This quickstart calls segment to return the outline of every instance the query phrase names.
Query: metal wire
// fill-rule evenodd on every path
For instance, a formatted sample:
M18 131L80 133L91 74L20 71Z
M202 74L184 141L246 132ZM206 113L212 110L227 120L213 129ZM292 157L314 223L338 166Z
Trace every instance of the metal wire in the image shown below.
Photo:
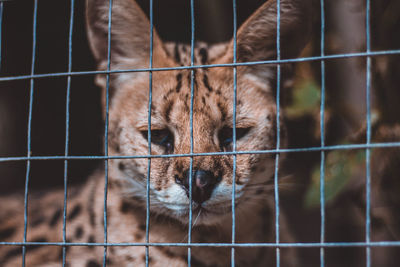
M250 66L261 65L266 65L287 64L301 62L319 61L324 60L342 59L360 57L370 57L390 55L396 55L400 54L400 49L394 49L392 50L376 51L352 53L338 54L310 57L305 57L288 59L259 61L216 64L202 65L169 67L159 68L125 69L94 71L61 72L57 73L52 73L36 74L12 76L0 77L0 81L25 80L34 78L35 79L51 77L76 76L88 75L107 74L125 73L134 72L166 71L177 70L187 70L205 68L228 67Z
M32 156L10 157L0 157L0 162L20 161L35 160L62 160L66 159L73 160L93 160L116 159L123 159L156 158L166 158L187 157L194 156L198 157L203 156L210 156L233 155L256 154L266 154L287 153L310 152L326 151L341 150L348 150L380 148L396 147L400 147L400 142L392 142L372 143L368 144L357 144L335 145L320 147L322 146L315 147L293 148L262 150L237 151L235 152L231 151L227 152L215 152L180 154L147 155L114 156Z
M13 246L77 246L94 247L98 246L117 247L141 247L145 246L158 247L218 247L232 248L230 247L240 248L244 247L248 248L257 247L280 248L289 248L293 247L302 248L333 248L344 247L342 248L351 247L400 247L400 241L386 241L376 242L370 241L372 242L326 242L322 243L318 242L309 242L279 243L238 243L234 244L230 243L173 243L162 242L156 243L152 242L134 243L129 242L117 243L97 243L75 242L68 243L58 242L0 242L0 245Z
M105 109L104 138L104 155L107 157L108 155L108 138L109 116L109 95L110 79L110 75L111 74L107 73L106 78L106 94ZM105 158L104 163L105 174L104 189L103 215L104 229L104 243L107 243L108 238L107 223L107 207L108 185L108 159L109 158ZM113 0L109 0L108 13L108 18L107 41L107 71L110 71L111 67L111 42L112 20L112 12ZM104 246L103 257L103 267L106 267L107 261L107 246Z
M69 144L70 138L69 140L70 110L70 98L71 80L71 76L68 76L67 79L66 105L65 133L65 151L64 155L68 158L69 150ZM64 159L64 192L63 215L63 227L62 232L63 230L62 236L64 244L66 241L66 229L67 205L68 183L68 159ZM70 9L70 22L69 29L68 52L68 72L72 71L72 40L74 16L74 0L71 0ZM66 263L66 251L67 247L63 245L62 250L62 266L65 267Z
M320 224L320 242L324 244L325 238L325 151L321 150L320 175L320 215L321 219ZM321 147L325 147L324 117L325 105L325 61L321 59L321 91L320 114L320 135ZM321 16L321 32L320 49L321 57L325 56L325 19L324 4L324 0L320 0ZM320 266L322 267L325 265L324 256L325 252L323 246L320 249Z
M280 244L280 238L279 219L280 215L279 202L278 178L279 172L279 161L280 155L278 152L275 156L274 188L275 210L275 240L276 244ZM279 63L277 66L277 71L276 100L276 128L277 132L276 137L276 149L279 150L280 146L280 104L281 70L281 66ZM277 36L276 40L277 56L277 61L281 60L280 39L280 25L281 19L280 4L280 0L276 0L277 20ZM280 249L278 246L276 249L276 266L279 267L280 265Z
M25 183L24 194L24 223L23 242L27 242L28 218L28 194L31 162L28 158L27 162ZM32 111L33 107L34 87L34 80L33 77L30 81L29 107L28 119L27 134L27 156L30 157L31 155L31 143ZM33 75L35 71L36 51L36 40L37 18L37 10L38 4L37 0L35 0L34 3L33 25L32 50L31 75ZM22 266L25 267L26 246L22 246Z
M232 180L232 194L231 198L232 212L232 235L231 239L232 244L235 244L236 228L236 213L235 204L236 195L235 197L236 185L236 173L237 155L235 154L233 155ZM236 153L236 125L237 91L237 67L233 67L233 106L232 117L233 123L232 132L233 130L232 136L233 140L232 151ZM233 0L233 63L237 63L237 13L236 0ZM234 267L235 265L235 249L233 246L231 249L231 266Z
M151 158L148 158L148 163L146 187L146 226L145 239L146 243L149 243L149 238L150 216L150 186L151 164ZM152 74L152 70L149 73L149 89L148 112L148 152L151 156L151 121L152 99L152 81L153 83ZM150 29L149 37L150 35L149 54L149 68L151 69L153 65L153 0L150 0ZM146 267L148 267L149 263L149 246L145 246L145 263Z
M370 148L366 148L366 208L365 212L366 217L365 224L366 222L365 231L365 237L366 243L370 243L370 235L371 231L370 222L370 215L371 203L370 205L371 197L371 171L370 160L371 162ZM370 104L371 74L371 57L367 57L366 78L366 118L367 122L366 137L366 145L370 144L371 140L371 108ZM366 50L368 53L371 49L370 30L370 0L366 0ZM371 251L370 247L366 247L366 267L371 267Z
M187 245L191 244L192 240L192 221L193 213L192 209L193 195L192 189L193 185L193 156L190 156L189 169L189 210L188 233L188 238ZM194 94L194 78L195 72L194 74L195 69L191 69L190 78L190 90L191 94L190 99L190 126L189 124L190 130L190 154L192 155L194 150L193 133L193 116ZM194 0L190 0L190 8L191 28L191 32L190 55L190 66L193 67L194 65L194 59L195 37L195 27L194 4ZM192 266L191 265L191 247L188 247L188 257L187 255L188 267Z

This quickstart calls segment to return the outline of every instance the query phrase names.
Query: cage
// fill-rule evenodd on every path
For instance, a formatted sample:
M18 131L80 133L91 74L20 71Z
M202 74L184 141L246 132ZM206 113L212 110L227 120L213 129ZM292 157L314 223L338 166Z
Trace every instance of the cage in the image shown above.
M277 0L277 59L256 62L234 62L223 65L195 65L192 52L189 65L166 68L153 68L151 61L147 69L113 70L98 71L88 45L85 28L85 9L83 1L0 1L0 176L0 190L3 195L16 194L23 196L24 230L22 240L5 241L0 239L0 247L17 246L21 254L21 264L25 267L25 255L29 249L56 246L62 249L61 265L66 266L69 246L104 247L103 266L107 265L107 250L112 247L127 246L142 246L145 250L145 266L151 265L151 247L164 246L182 246L188 249L187 265L192 265L191 249L200 246L225 247L231 249L231 266L235 266L235 250L244 247L269 247L275 250L275 266L280 266L280 251L289 248L298 248L300 266L396 266L400 243L400 220L396 212L400 202L396 196L400 189L397 179L400 172L398 165L400 140L398 100L400 96L396 86L398 81L400 38L395 34L400 22L398 1L392 0L376 2L369 1L313 1L313 36L300 58L280 58L280 1ZM193 105L191 105L191 149L189 154L162 156L167 157L187 157L191 158L190 169L194 157L217 155L231 155L235 161L239 154L269 154L276 158L272 196L274 200L274 213L270 221L275 225L274 242L260 243L235 243L235 202L232 200L232 240L228 243L191 243L192 227L188 228L188 241L179 243L149 243L150 227L146 225L146 243L115 243L107 241L107 208L104 211L104 242L73 243L66 239L68 191L71 186L78 186L100 165L104 165L105 173L104 202L107 207L108 173L108 161L119 158L108 154L108 111L101 108L101 92L94 84L94 76L98 74L110 75L121 72L157 72L169 70L194 70L217 67L231 68L235 76L238 66L268 64L276 67L277 138L275 149L237 152L234 143L232 152L193 153ZM152 31L153 23L164 40L189 43L193 52L196 40L218 43L236 37L238 27L263 1L256 0L186 1L175 0L163 1L137 1L149 17ZM27 240L28 225L29 191L53 190L63 186L62 212L63 222L62 241ZM282 207L286 210L289 223L295 236L294 242L284 243L280 241L280 211ZM282 177L280 169L288 169L290 175L297 177L295 189L282 193L278 181ZM294 65L293 91L287 93L282 76L287 75L280 66ZM289 144L281 144L281 112L286 114ZM150 220L149 186L147 188L146 223ZM235 99L232 109L236 110L236 77L232 86ZM191 103L193 103L193 75L191 75ZM150 166L152 158L150 144L147 158ZM287 160L280 167L279 158L286 156ZM190 211L189 226L195 220ZM236 129L236 119L234 115L232 128ZM106 104L110 100L107 89ZM104 111L106 115L105 123L102 118ZM108 29L113 29L111 20Z

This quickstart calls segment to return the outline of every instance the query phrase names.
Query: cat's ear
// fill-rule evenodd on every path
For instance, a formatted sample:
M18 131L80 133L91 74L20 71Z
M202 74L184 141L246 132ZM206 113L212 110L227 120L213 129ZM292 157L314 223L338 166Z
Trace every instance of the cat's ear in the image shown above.
M240 62L254 61L273 60L277 59L277 0L270 0L265 3L250 17L245 22L239 29L237 35L237 61ZM303 49L309 38L311 30L311 8L309 0L280 0L280 36L281 58L289 58L296 57ZM228 50L233 56L233 40Z
M113 0L112 3L111 50L111 69L149 68L150 48L150 24L145 14L134 0ZM87 28L89 41L91 49L98 63L99 69L104 69L107 64L108 46L109 0L87 0L86 6ZM163 48L162 42L154 29L153 36L153 47L154 61L160 62L166 58L167 56Z

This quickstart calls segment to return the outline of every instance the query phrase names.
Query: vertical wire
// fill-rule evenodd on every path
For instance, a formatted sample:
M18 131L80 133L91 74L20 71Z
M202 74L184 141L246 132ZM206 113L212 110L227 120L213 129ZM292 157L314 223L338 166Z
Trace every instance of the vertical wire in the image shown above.
M193 155L190 156L189 175L189 214L188 241L188 245L191 243L192 239L192 187L193 165ZM194 93L194 74L195 70L191 68L191 85L190 83L191 88L190 109L190 155L193 154L193 150L194 146L193 141L193 115ZM191 24L191 56L190 63L191 67L194 66L194 52L195 32L194 9L194 0L190 0ZM188 246L188 266L189 267L191 266L191 248L192 247Z
M107 45L107 63L106 86L106 99L105 108L106 108L104 132L105 137L104 140L104 153L106 158L104 162L105 172L104 195L104 201L103 205L104 207L103 211L104 231L104 243L105 243L103 255L103 267L105 267L107 262L107 244L108 240L107 227L107 207L108 185L108 138L109 116L109 96L110 76L110 72L109 74L111 63L111 40L112 14L112 10L113 0L109 0L108 15L108 22Z
M370 242L370 235L371 231L370 224L370 200L371 194L370 185L371 181L370 164L370 148L367 148L366 151L366 224L365 235L367 246ZM371 142L371 113L370 100L371 78L371 58L369 55L367 58L366 89L366 105L367 111L366 118L367 116L366 143L368 146ZM367 53L371 52L370 27L370 0L366 0L366 45ZM366 266L369 267L371 266L371 249L368 245L366 248Z
M153 0L150 0L150 40L149 63L149 69L150 67L149 76L149 91L148 114L148 150L149 156L151 155L151 120L152 98L152 74L153 74L151 70L153 66ZM145 258L145 263L146 267L148 267L149 263L149 245L148 247L149 239L149 234L150 212L150 185L151 163L151 158L149 157L148 160L147 176L146 187L146 237Z
M320 213L321 217L320 241L321 244L325 242L325 152L323 149L321 151L320 174ZM325 61L321 59L321 92L320 115L320 125L321 143L321 147L323 148L325 145L324 119L325 99ZM325 56L325 21L324 0L320 0L321 16L321 38L320 49L321 57ZM325 265L324 256L324 249L322 246L320 249L320 266L322 267Z
M236 221L235 206L235 201L236 179L236 162L237 156L235 153L233 156L233 163L232 186L232 204L231 202L232 208L232 244L236 243L235 242ZM233 99L233 134L232 132L233 140L233 147L232 151L236 153L236 119L237 97L237 68L235 65L233 68L233 94L234 92ZM233 0L233 63L235 64L237 61L237 13L236 0ZM234 267L235 265L235 249L233 246L231 249L231 266Z
M30 78L29 114L28 116L27 137L27 158L28 156L27 162L26 173L24 199L24 224L23 243L27 242L27 232L28 210L28 194L29 180L31 164L30 158L31 154L31 137L32 115L33 104L34 90L34 78ZM33 26L32 49L31 75L34 75L35 70L36 52L36 40L37 18L37 14L38 0L35 0L34 3ZM24 244L22 247L22 266L25 267L26 246Z
M279 232L279 218L280 214L279 205L279 198L278 181L279 163L279 159L280 155L279 152L276 155L275 162L274 185L275 210L275 233L276 237L275 241L278 245L280 241ZM276 119L277 131L276 150L280 150L280 100L281 66L279 62L277 68L277 87L276 100L277 110ZM276 5L277 3L277 41L276 39L277 45L277 60L279 61L281 59L280 42L280 0L277 0ZM278 246L276 249L276 266L279 267L280 265L280 249Z
M3 12L3 2L0 2L0 69L1 71L2 55L2 28Z
M70 110L70 98L71 80L71 76L68 76L67 79L66 105L66 110L65 133L65 151L64 155L67 157L69 153L69 132ZM68 168L68 161L66 158L64 161L64 186L63 221L63 243L67 242L66 241L66 224L67 208L67 204ZM74 12L74 0L71 0L70 11L69 39L68 44L68 73L70 73L72 69L72 36L73 32ZM65 267L66 259L66 246L62 246L62 266Z

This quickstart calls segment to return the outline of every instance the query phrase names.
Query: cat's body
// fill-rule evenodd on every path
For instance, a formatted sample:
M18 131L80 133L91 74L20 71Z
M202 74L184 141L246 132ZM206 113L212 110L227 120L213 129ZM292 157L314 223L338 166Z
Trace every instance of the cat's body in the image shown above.
M87 184L81 190L69 194L66 235L67 242L78 243L104 243L103 211L104 179L103 173L99 172L90 178ZM111 186L108 195L107 205L108 211L107 230L109 243L146 243L146 210L144 206L137 206L123 200L117 190ZM62 242L62 227L63 223L62 208L63 192L61 190L41 197L31 196L30 206L35 206L29 212L27 241L36 242ZM251 210L242 211L238 206L241 215L236 219L236 242L240 243L267 242L274 242L273 214L270 206L272 201L266 201L265 206L253 206ZM149 241L153 243L186 243L188 236L188 228L177 221L168 217L151 213L149 228ZM192 243L231 243L231 219L228 212L218 225L194 227L192 231ZM144 245L137 246L108 246L107 253L107 266L144 266L146 261ZM150 246L149 253L150 266L187 266L187 255L188 251L186 247L166 246ZM198 248L194 247L191 251L191 261L193 266L230 266L231 254L231 248L204 247ZM102 266L104 246L68 246L66 253L66 262L71 266ZM12 219L2 223L2 235L6 230L13 235L6 240L21 241L23 236L23 199L12 198L7 200L10 208L1 211L2 218L8 217ZM62 259L62 248L58 246L28 246L26 258L26 266L60 266ZM265 266L266 261L273 266L275 262L275 249L255 248L235 248L235 263L240 266ZM22 262L22 250L20 246L7 246L0 249L1 266L19 266ZM282 249L283 262L293 266L296 260L294 251ZM281 237L281 242L289 242L293 241L288 235L288 231L282 224ZM39 208L46 207L45 211Z
M110 75L109 132L109 155L123 156L138 155L144 158L108 160L107 231L107 243L137 243L133 246L123 245L107 247L107 259L110 266L139 266L145 263L145 246L137 244L146 242L146 183L150 182L150 204L149 243L184 243L188 241L188 232L190 183L192 187L193 215L192 243L232 243L232 185L235 180L235 243L275 243L275 222L274 199L272 193L275 158L274 154L238 154L235 163L232 155L160 158L152 158L148 181L147 177L149 160L143 156L148 155L148 106L150 77L148 72L129 72ZM151 139L151 151L152 155L173 154L190 154L192 144L194 153L231 151L233 147L232 135L233 119L233 96L234 72L230 66L204 69L156 71L152 72ZM237 68L236 150L246 151L275 149L276 145L275 67L267 65L241 66ZM149 21L133 0L113 0L111 46L111 69L128 69L149 68ZM98 171L75 195L68 198L67 241L74 243L104 243L104 172ZM276 2L271 0L260 7L237 32L237 62L276 59ZM49 242L62 241L62 205L63 195L60 191L30 202L27 241ZM287 58L297 55L305 44L309 31L309 16L306 1L281 0L281 25L282 55ZM100 70L107 69L108 1L88 0L87 12L89 40ZM190 45L163 44L154 31L153 67L160 68L190 65ZM149 265L154 266L187 266L188 248L181 246L149 246ZM260 247L235 248L234 259L237 266L275 266L275 248ZM228 266L231 262L231 247L195 247L191 249L192 266ZM199 43L195 48L195 64L232 63L234 44L229 43L212 46ZM104 247L78 245L67 248L66 258L70 266L101 266ZM61 246L31 246L26 255L28 266L57 266L62 259ZM12 208L13 216L6 208L1 211L0 233L7 234L3 241L22 241L22 209ZM1 266L14 266L22 261L20 247L2 247L0 251ZM280 254L283 266L294 266L297 260L293 250L282 248ZM280 219L280 242L292 241L282 213ZM191 91L193 87L193 145L190 141ZM95 80L104 90L107 86L107 78L104 74ZM16 198L1 201L15 204ZM192 165L192 175L188 172ZM281 145L285 142L283 135Z

